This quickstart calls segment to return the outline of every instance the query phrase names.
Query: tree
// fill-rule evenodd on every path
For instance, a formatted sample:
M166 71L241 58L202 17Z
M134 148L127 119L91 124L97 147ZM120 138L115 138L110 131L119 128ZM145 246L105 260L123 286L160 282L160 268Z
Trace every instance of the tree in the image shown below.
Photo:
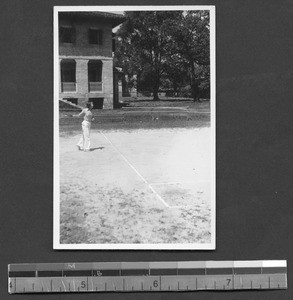
M137 12L125 12L127 19L118 31L116 39L117 43L116 59L115 63L120 66L126 71L128 75L137 75L138 82L140 90L152 91L154 100L159 100L158 94L161 83L162 75L166 73L166 68L168 65L168 45L172 40L170 29L176 22L180 20L182 12L174 11L141 11Z
M185 59L184 58L183 60L181 55L169 49L170 56L168 59L168 63L165 64L165 72L163 75L163 80L162 84L163 88L165 87L168 89L172 89L174 92L176 94L182 86L185 86L188 78L187 73L188 65Z
M192 92L192 96L195 102L199 100L200 86L201 85L209 83L210 78L209 73L210 61L209 56L210 58L210 38L209 15L209 11L188 11L182 15L182 19L179 25L175 28L174 35L175 45L182 60L186 60L189 65L190 83Z
M123 71L131 78L137 74L137 90L153 92L154 100L159 100L158 93L160 87L168 88L172 86L175 92L180 86L187 85L188 79L192 90L192 94L194 101L199 100L199 91L201 87L209 88L209 67L210 63L209 58L209 42L210 38L209 25L209 11L142 11L138 12L125 12L127 19L118 30L116 38L117 46L115 65L123 68Z

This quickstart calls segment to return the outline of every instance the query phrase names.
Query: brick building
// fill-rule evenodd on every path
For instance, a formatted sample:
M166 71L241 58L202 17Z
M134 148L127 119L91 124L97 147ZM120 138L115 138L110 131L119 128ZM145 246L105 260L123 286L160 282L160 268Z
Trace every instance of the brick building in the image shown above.
M84 106L85 102L90 101L94 102L94 108L105 108L110 109L115 107L115 101L118 101L118 97L114 97L113 92L113 38L112 29L120 24L125 20L124 16L112 13L100 12L59 12L59 57L60 69L59 98L66 100L79 105Z

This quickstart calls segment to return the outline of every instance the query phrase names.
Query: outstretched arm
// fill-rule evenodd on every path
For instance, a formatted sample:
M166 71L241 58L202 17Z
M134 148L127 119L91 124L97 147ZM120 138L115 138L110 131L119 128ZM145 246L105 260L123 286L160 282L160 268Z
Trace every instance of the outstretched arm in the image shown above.
M83 110L78 114L76 115L72 115L75 117L80 117L84 112L84 110Z

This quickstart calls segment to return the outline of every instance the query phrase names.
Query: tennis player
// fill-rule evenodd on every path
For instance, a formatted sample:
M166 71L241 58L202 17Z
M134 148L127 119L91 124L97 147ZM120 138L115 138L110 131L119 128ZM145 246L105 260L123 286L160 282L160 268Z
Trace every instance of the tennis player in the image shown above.
M91 102L87 102L86 104L86 108L81 111L78 115L74 115L77 117L84 115L84 119L82 123L82 135L77 145L78 149L78 150L85 151L85 152L90 151L90 136L91 122L94 120L93 115L91 111L93 107L93 103Z

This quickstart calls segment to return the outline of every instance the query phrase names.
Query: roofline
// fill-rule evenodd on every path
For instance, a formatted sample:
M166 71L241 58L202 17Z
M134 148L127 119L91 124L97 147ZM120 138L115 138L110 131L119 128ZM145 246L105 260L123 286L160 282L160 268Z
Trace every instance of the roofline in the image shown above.
M126 17L123 15L121 15L113 13L96 11L75 11L71 12L67 11L61 11L63 12L59 12L59 17L62 16L72 18L77 18L96 19L107 20L111 21L112 27L113 28L114 28L125 21Z

